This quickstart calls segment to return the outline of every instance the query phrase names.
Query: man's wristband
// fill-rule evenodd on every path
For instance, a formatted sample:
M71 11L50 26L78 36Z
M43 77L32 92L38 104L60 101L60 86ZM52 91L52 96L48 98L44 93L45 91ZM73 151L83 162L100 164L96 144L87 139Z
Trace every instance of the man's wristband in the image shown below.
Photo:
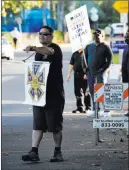
M30 51L36 51L36 46L31 46L30 49Z

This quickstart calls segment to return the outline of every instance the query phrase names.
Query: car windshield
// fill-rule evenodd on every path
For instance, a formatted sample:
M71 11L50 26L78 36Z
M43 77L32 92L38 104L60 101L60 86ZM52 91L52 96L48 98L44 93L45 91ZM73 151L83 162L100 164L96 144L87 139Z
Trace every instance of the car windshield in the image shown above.
M8 40L7 39L3 39L2 37L2 45L4 45L8 44Z

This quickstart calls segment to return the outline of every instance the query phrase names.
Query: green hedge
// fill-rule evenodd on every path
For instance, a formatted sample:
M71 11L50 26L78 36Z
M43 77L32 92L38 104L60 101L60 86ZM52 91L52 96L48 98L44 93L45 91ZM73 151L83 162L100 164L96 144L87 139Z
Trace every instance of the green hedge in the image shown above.
M56 30L55 29L54 34L53 42L59 43L63 43L64 41L64 33L60 31Z
M113 64L119 64L119 54L113 54Z

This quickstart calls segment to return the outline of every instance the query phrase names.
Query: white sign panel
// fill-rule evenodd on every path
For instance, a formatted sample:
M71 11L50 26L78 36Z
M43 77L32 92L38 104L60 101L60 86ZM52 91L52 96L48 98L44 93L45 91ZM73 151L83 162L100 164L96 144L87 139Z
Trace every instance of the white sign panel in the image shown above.
M24 104L28 104L38 106L44 106L46 103L46 88L47 80L49 69L50 64L47 62L42 62L36 61L34 62L27 62L25 68L25 100Z
M129 121L127 117L110 117L108 118L94 119L93 120L93 128L121 128L119 129L124 128L128 128L128 125Z
M115 110L113 109L117 110L121 110L123 107L123 85L121 84L105 84L104 89L104 105L105 109L110 110Z
M111 64L110 68L108 69L110 70L109 75L109 79L117 79L118 80L120 76L121 72L120 73L121 67L121 65L119 64Z
M86 5L83 6L73 11L65 16L66 17L66 21L68 29L70 41L72 46L72 52L74 52L82 48L85 48L88 43L92 40L92 36L90 27L88 15Z
M120 22L123 23L128 23L128 14L126 13L120 13Z

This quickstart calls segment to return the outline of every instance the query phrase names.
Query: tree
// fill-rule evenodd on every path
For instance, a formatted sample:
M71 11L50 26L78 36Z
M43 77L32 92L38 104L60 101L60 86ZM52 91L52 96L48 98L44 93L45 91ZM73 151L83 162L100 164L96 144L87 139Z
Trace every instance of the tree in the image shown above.
M119 22L120 18L119 13L116 11L115 10L112 6L113 6L113 5L116 0L112 0L102 1L103 0L99 1L100 0L96 1L93 1L98 4L104 12L106 16L109 16L105 18L105 22L113 23L114 22Z
M8 1L2 1L2 16L5 17L10 13L16 14L20 13L22 9L29 9L37 7L42 7L43 2L41 1L26 1L14 0L10 1L12 0Z

